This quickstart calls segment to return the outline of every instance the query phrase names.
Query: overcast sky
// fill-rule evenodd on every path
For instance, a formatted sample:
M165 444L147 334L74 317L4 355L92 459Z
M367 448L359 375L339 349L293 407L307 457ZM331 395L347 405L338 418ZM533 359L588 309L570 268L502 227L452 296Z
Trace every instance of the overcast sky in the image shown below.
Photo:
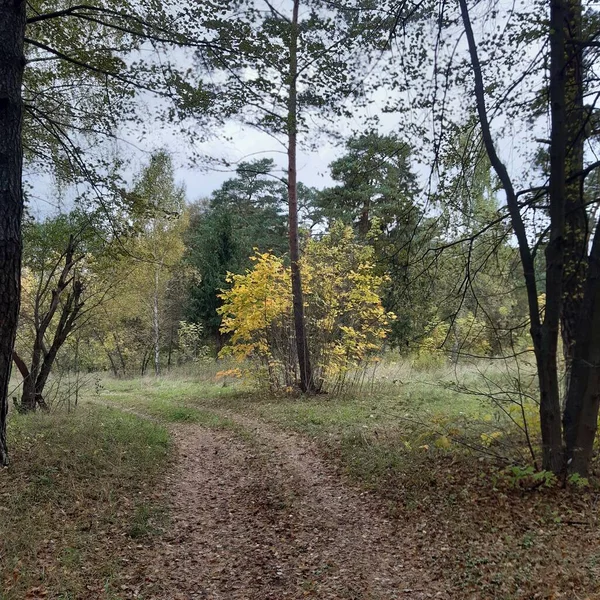
M142 140L134 131L122 132L118 153L128 159L125 176L131 183L135 174L147 163L152 152L164 148L172 153L176 170L176 179L185 185L187 200L192 202L209 195L227 179L234 176L236 162L266 157L273 158L280 169L281 177L285 176L286 161L285 148L270 136L234 122L230 122L220 131L215 130L209 140L191 144L187 137L167 128L156 127ZM353 131L364 130L364 119L376 115L380 118L380 132L385 133L394 132L402 136L407 119L431 119L430 115L384 113L383 108L392 92L381 86L373 96L371 104L358 111L354 119L336 124L337 131L344 137L349 137ZM305 184L321 189L333 183L329 175L328 165L343 152L343 148L326 139L319 140L319 150L313 151L300 148L298 154L298 179ZM531 133L523 122L514 122L499 140L501 152L511 171L521 171L526 165L522 150L528 148L527 139L532 138ZM56 194L51 180L36 173L28 172L26 178L32 188L31 199L32 212L39 217L55 212ZM414 167L423 185L427 183L430 172L426 163ZM453 101L447 100L451 112L464 110L464 96ZM63 198L61 210L68 209L69 198L68 194ZM420 88L407 93L407 99L422 92ZM193 156L212 158L213 162L192 159ZM373 77L377 77L377 69L375 64L369 72ZM423 145L421 140L409 139L416 146ZM398 60L390 55L384 60ZM228 161L227 167L219 158ZM145 111L142 103L139 111Z

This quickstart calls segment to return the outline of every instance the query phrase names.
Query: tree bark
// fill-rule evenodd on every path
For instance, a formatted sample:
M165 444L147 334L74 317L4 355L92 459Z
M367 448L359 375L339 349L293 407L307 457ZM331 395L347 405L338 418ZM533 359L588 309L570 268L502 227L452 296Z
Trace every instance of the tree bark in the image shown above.
M587 475L592 454L596 434L600 401L600 221L597 225L588 266L588 274L574 349L571 379L563 419L563 425L566 449L566 465L569 472Z
M584 109L583 86L583 56L580 42L583 38L582 23L582 9L580 0L568 0L567 22L565 28L565 38L567 61L565 72L566 166L565 213L563 290L563 301L561 315L561 332L565 365L565 400L568 393L575 342L584 295L587 266L589 235L584 193L584 148L586 125L586 113Z
M550 237L546 250L546 303L543 322L536 351L538 359L538 377L540 384L540 410L542 441L542 467L558 474L563 468L563 453L560 390L557 363L559 325L562 312L564 265L566 186L566 149L567 131L566 108L566 31L568 12L568 0L552 0L550 6L550 67L549 90L551 110L551 119L549 195Z
M300 387L303 392L312 393L316 392L312 370L305 323L304 306L301 275L299 261L300 257L299 248L298 223L297 174L297 81L298 72L297 55L298 36L299 0L294 0L292 20L290 26L290 59L288 113L288 194L289 220L289 245L290 251L294 322L297 352L300 375Z
M25 63L24 52L24 41L26 14L24 0L0 0L0 466L8 465L8 449L6 435L9 384L20 303L20 291L22 244L21 228L23 209L22 178L23 152L22 143L22 125L23 109L21 91Z

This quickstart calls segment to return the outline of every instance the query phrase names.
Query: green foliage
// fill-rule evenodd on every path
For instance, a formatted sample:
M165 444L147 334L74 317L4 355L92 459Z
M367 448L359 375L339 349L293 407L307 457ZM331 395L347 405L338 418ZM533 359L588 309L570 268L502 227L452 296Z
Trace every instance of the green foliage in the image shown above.
M115 375L145 371L158 341L159 354L170 358L178 348L177 332L183 313L181 298L194 274L190 268L181 264L185 249L183 237L188 225L188 215L185 205L185 191L175 181L172 159L165 151L159 151L152 156L149 162L140 172L131 192L146 209L132 216L134 227L130 237L117 240L122 250L119 256L105 265L105 273L111 284L110 292L104 296L88 325L96 367L110 368Z
M416 276L422 270L421 259L428 247L431 228L421 206L420 192L411 162L414 154L410 145L396 134L383 135L371 131L352 137L346 142L344 155L330 164L331 175L337 185L322 191L317 197L318 214L330 223L337 219L353 226L361 238L373 247L377 272L386 277L381 292L384 305L387 310L395 313L398 318L391 324L390 343L405 347L412 338L419 336L427 322L427 310L423 310L431 290L426 278Z
M410 165L411 147L396 135L381 135L372 131L349 139L346 143L346 153L329 165L331 176L337 185L320 193L317 199L317 204L323 216L330 222L341 220L348 224L352 224L362 236L366 236L374 227L373 236L384 234L390 236L394 230L403 229L402 236L408 238L411 234L410 228L419 217L419 209L414 205L419 192L415 176Z
M272 9L267 1L262 5L249 1L228 0L219 4L212 19L205 24L214 36L214 45L202 65L220 84L219 106L228 114L236 114L241 121L276 136L287 136L291 118L301 135L301 144L312 145L315 140L306 136L310 119L320 119L321 131L326 130L326 119L331 120L332 132L336 136L339 118L350 113L349 98L359 99L365 83L362 67L367 56L376 53L387 40L385 27L391 24L391 16L386 20L377 6L365 5L362 1L323 5L322 0L303 0L300 5L298 27L292 31L292 3ZM291 40L297 38L298 56L297 73L294 79L298 90L296 114L289 114Z
M558 482L556 475L550 471L544 470L536 471L532 465L524 467L518 466L512 466L505 469L500 472L496 479L496 486L500 481L513 488L533 488L541 486L548 488L556 486Z
M582 476L578 473L572 473L568 476L567 480L569 484L574 486L580 489L589 487L590 483L588 478Z
M203 343L203 329L199 324L180 321L178 328L178 337L179 347L181 354L181 360L185 362L189 361L196 362L208 355L208 350Z
M221 320L218 310L221 305L220 290L228 288L227 273L242 273L251 264L249 259L255 247L262 251L284 252L287 247L287 229L284 208L286 193L285 185L274 177L274 162L268 158L240 164L236 171L236 177L227 181L203 204L198 204L192 217L189 231L186 237L187 250L186 260L198 274L189 291L187 314L189 319L202 324L207 335L218 336Z
M162 123L180 119L193 108L197 122L211 107L211 93L198 79L196 72L182 65L174 48L191 45L202 48L205 33L199 26L205 11L204 5L188 6L182 11L181 3L171 0L157 3L152 0L129 1L104 0L93 5L76 5L59 0L35 0L27 4L28 22L25 41L26 64L23 87L25 104L23 130L26 163L54 178L62 192L77 185L76 200L86 207L93 206L102 210L108 220L120 212L130 212L136 202L125 190L122 159L115 156L115 141L126 123L141 133L148 133L155 118ZM147 103L148 94L161 98L161 102ZM182 22L183 11L188 20L184 26ZM139 110L143 94L144 106Z

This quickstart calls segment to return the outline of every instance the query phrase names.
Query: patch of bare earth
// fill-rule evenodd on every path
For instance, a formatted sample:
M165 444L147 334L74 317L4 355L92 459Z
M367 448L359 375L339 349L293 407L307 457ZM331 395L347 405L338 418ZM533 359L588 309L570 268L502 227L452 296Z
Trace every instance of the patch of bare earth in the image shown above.
M259 600L300 598L373 600L446 598L441 583L433 580L422 559L413 530L404 532L402 522L389 520L384 509L375 498L352 487L320 458L310 442L298 436L256 424L246 423L255 429L257 441L246 443L237 436L194 426L178 426L173 431L179 451L179 463L169 479L172 514L172 522L167 535L157 540L153 548L143 548L137 558L131 557L136 570L128 575L130 595L146 598L177 600L208 599L254 599Z

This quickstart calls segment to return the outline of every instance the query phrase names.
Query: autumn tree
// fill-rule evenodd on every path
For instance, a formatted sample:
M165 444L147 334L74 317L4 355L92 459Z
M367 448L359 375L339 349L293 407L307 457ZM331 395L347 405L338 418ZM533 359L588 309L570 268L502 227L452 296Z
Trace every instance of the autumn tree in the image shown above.
M309 348L314 360L317 390L336 392L361 382L367 368L372 364L386 337L395 315L384 310L379 294L384 278L375 272L372 248L357 241L351 228L338 223L320 240L311 240L307 245L301 264L304 278L307 302L307 319L310 326ZM223 316L222 329L231 336L221 355L231 355L241 361L250 361L249 374L274 391L293 390L298 379L290 273L284 259L268 252L256 253L252 258L253 266L242 274L230 274L231 288L222 294L223 304L219 311Z
M300 388L306 392L315 391L315 385L307 339L298 236L297 155L298 143L309 142L309 116L339 118L348 112L348 99L362 89L364 58L373 47L367 43L374 39L373 32L381 29L381 21L371 22L372 10L359 10L353 5L344 6L318 0L294 0L287 5L276 7L266 0L233 2L230 7L235 9L232 19L215 18L216 44L228 52L213 55L209 67L223 78L223 97L228 105L243 108L240 114L243 122L275 137L287 153L287 181L288 229L295 332L300 374Z

